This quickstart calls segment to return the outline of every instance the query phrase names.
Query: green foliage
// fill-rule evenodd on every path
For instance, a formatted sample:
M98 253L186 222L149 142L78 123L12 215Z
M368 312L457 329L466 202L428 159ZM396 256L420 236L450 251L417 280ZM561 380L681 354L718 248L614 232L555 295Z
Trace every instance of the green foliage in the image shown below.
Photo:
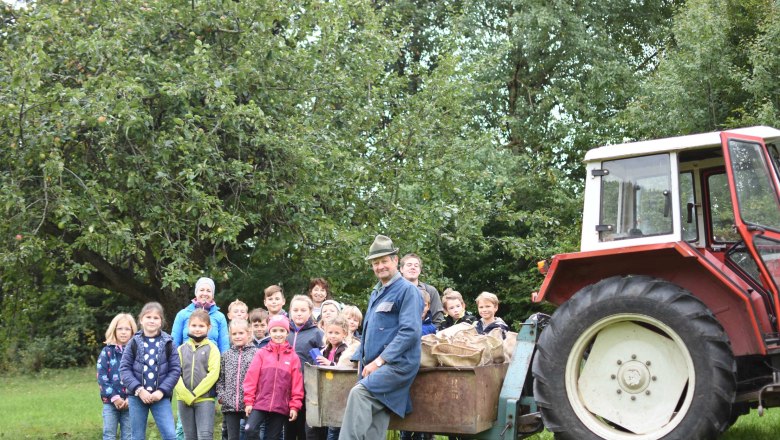
M718 129L762 124L778 126L778 91L775 79L778 72L777 18L778 10L777 3L769 0L741 1L698 0L685 3L675 15L672 36L663 47L663 57L656 71L644 81L634 101L618 119L625 125L633 138L645 138L710 131Z
M757 123L778 125L777 3L766 0L730 1L571 2L526 0L460 2L455 0L236 2L210 0L161 2L85 2L40 1L27 10L4 9L0 46L0 205L6 221L0 224L0 287L2 314L0 351L17 355L30 342L29 363L65 365L82 362L114 312L137 309L143 301L161 301L170 317L187 303L194 279L205 274L218 280L217 301L223 307L237 297L257 307L267 284L283 284L288 295L302 293L310 277L326 276L340 300L363 306L374 279L363 257L375 233L388 233L404 252L417 252L425 261L424 279L441 289L451 285L471 299L484 289L500 295L504 317L519 321L536 308L528 296L541 283L535 261L578 248L582 158L587 148L623 140ZM84 352L41 350L52 331L33 318L59 302L69 308L73 323L58 322L65 340ZM91 330L77 337L67 331L68 325ZM51 360L39 361L41 352L52 352Z

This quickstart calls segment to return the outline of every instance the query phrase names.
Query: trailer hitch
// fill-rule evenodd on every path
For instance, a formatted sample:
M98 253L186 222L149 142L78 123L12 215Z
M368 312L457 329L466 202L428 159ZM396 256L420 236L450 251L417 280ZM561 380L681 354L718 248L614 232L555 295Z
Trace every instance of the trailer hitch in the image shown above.
M531 381L532 377L530 373L532 360L536 349L536 343L541 331L549 321L549 315L538 313L528 318L523 324L517 336L517 344L511 361L506 373L499 398L498 416L492 428L479 434L478 438L486 439L505 438L514 440L527 437L543 429L543 424L534 399L532 393Z

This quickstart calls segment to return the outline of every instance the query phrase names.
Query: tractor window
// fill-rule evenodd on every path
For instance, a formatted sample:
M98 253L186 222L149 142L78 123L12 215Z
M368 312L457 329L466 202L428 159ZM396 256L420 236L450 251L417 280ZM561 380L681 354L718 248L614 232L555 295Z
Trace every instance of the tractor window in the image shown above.
M754 244L756 249L764 263L767 270L772 278L771 281L778 285L778 281L780 281L780 242L773 240L766 236L759 235L754 238Z
M695 198L695 192L692 172L684 172L679 175L680 197L680 208L682 231L682 240L690 242L695 242L698 238L698 225Z
M727 176L724 171L716 174L711 174L707 176L707 185L709 201L710 215L712 226L712 242L719 243L735 242L742 239L736 230L731 198Z
M730 140L728 145L731 158L731 164L736 187L737 198L739 205L739 212L744 223L763 226L774 229L780 230L780 209L773 185L769 167L766 161L760 144L737 140Z
M629 158L602 162L602 168L606 173L602 178L602 187L599 230L600 234L600 241L607 241L667 234L672 233L673 224L671 214L671 174L670 159L668 153L650 156Z

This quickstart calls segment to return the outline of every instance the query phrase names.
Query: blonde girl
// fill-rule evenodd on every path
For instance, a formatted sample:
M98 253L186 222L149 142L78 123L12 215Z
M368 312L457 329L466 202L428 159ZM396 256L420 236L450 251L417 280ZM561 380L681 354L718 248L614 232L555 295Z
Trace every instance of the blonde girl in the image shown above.
M182 374L177 383L175 389L178 401L178 412L181 419L185 440L208 439L213 439L214 420L216 399L216 383L219 377L220 367L220 356L219 349L215 343L208 338L208 334L211 328L211 320L208 312L199 308L191 314L188 323L188 339L178 350L181 361Z
M120 366L120 376L130 394L129 401L132 435L134 439L145 439L148 414L151 412L163 440L172 440L176 438L170 397L181 374L179 355L170 335L161 330L165 324L163 307L158 302L150 302L143 306L138 319L141 329L130 340L123 354Z
M105 345L100 354L97 361L97 381L99 385L101 398L103 402L103 440L116 440L117 428L120 428L121 440L131 440L130 414L128 409L127 390L121 381L119 367L124 349L131 338L137 330L135 319L130 315L125 313L120 313L113 318L105 334Z
M348 332L347 343L351 345L354 340L360 341L360 327L363 317L361 310L357 307L353 305L348 305L343 308L340 316L342 316L348 321Z
M326 342L321 355L317 357L317 365L333 366L337 365L342 354L347 348L345 340L348 334L349 329L347 321L343 316L338 316L325 323L324 328Z
M319 349L322 345L324 334L312 320L313 303L310 297L303 295L297 295L292 298L289 306L290 326L290 331L287 337L288 342L299 358L302 372L304 362L314 363L309 354L313 348ZM305 406L298 414L297 420L289 421L285 429L285 440L303 440L307 438L306 430L317 429L305 427Z

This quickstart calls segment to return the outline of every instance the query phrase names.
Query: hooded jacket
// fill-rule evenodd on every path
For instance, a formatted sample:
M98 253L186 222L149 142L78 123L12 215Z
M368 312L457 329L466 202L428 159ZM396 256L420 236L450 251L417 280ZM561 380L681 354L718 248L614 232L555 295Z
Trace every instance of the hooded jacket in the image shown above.
M143 359L145 352L143 340L143 330L139 330L128 343L124 350L120 366L120 374L122 382L126 387L128 394L134 394L137 388L142 386L142 377L144 365ZM163 392L164 396L170 399L176 384L181 374L180 360L178 353L174 348L171 336L161 331L160 336L166 349L157 354L158 358L158 379L157 388Z
M182 370L182 374L175 388L177 399L189 406L207 400L213 400L216 395L215 385L218 379L220 370L220 356L217 346L211 340L206 339L196 344L194 340L190 339L178 349Z
M450 327L456 324L465 323L472 324L478 320L476 316L469 312L465 310L464 316L456 320L448 315L445 318L441 323L438 330L442 330Z
M287 341L299 357L299 362L301 370L306 362L314 365L314 361L309 357L310 350L314 348L319 348L323 345L324 333L310 318L299 329L295 326L294 322L290 321L290 332L287 337Z
M303 378L299 359L290 345L286 342L279 344L272 342L265 347L257 351L250 365L243 383L245 405L252 406L253 410L259 410L288 415L291 409L300 410L302 406L304 394Z
M211 327L208 333L208 338L216 344L221 354L230 348L230 344L228 327L226 318L217 305L212 305L208 311L211 322ZM178 312L174 320L171 332L171 335L176 346L180 346L189 339L188 335L189 329L188 321L192 313L196 308L195 304L191 304Z
M220 376L217 382L217 395L221 402L222 406L222 412L243 412L245 409L243 390L243 383L250 365L258 349L254 346L250 344L243 346L232 346L229 350L222 354L220 372Z
M123 346L112 344L107 344L102 350L97 361L97 380L99 385L101 398L104 403L111 403L118 398L125 399L127 395L126 387L121 383L120 374L120 364L123 352Z
M486 326L485 327L483 323L481 318L477 320L476 329L479 334L489 334L493 329L500 328L502 331L502 337L506 339L506 333L509 329L508 325L500 318L496 317L494 321Z

